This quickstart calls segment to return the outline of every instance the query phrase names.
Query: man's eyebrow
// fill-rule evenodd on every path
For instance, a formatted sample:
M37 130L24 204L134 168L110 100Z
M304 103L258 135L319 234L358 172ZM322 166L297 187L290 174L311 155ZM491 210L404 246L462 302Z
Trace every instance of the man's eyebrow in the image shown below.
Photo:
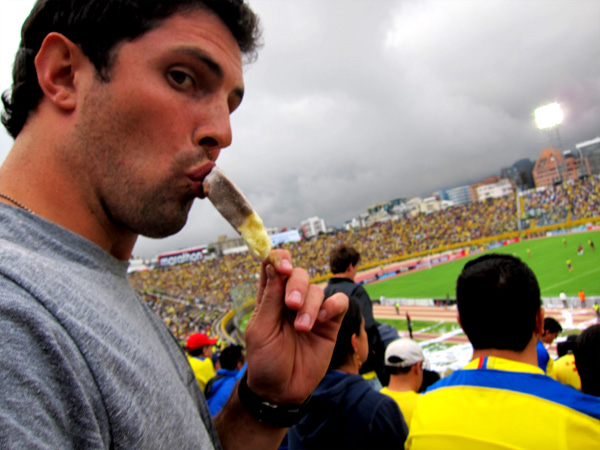
M178 50L201 62L214 74L218 77L222 79L224 75L222 67L215 61L209 56L200 50L196 48L190 47L180 47ZM244 95L244 91L243 87L236 87L233 91L234 95L238 96L241 103Z

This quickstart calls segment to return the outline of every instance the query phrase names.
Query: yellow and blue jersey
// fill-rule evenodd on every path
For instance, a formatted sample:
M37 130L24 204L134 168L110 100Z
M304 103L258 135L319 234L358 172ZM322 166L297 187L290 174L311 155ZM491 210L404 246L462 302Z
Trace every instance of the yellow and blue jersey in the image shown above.
M576 365L574 355L569 353L556 360L554 364L554 374L557 381L570 386L578 390L581 390L581 380Z
M542 341L538 341L536 348L538 357L538 366L549 376L555 379L557 378L554 372L554 360L551 358Z
M212 361L210 358L199 357L195 357L187 355L190 365L195 375L201 390L203 391L208 381L216 375Z
M436 448L468 450L473 449L600 449L600 398L583 394L546 376L540 368L529 364L493 357L474 359L465 367L431 386L425 394L420 396L412 418L406 449L432 449Z

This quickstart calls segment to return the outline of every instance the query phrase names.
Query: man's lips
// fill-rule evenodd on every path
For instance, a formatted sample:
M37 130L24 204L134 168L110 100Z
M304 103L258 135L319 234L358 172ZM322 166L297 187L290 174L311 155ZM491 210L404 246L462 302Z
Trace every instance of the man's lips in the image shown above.
M193 182L193 186L194 192L196 196L202 199L206 197L202 185L204 179L211 171L216 164L211 161L205 163L201 166L189 173L188 174L188 178Z

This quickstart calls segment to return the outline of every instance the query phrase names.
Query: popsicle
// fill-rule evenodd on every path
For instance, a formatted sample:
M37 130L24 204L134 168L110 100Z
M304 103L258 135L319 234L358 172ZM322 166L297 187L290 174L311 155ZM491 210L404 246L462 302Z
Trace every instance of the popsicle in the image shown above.
M262 220L253 208L241 191L216 165L203 180L202 185L204 193L219 212L238 232L244 239L252 253L262 260L267 258L272 248L272 242L265 229Z

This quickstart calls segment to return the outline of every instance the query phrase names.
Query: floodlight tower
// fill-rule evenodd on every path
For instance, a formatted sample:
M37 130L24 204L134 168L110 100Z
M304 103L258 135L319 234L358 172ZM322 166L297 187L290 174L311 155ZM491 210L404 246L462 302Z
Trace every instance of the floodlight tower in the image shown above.
M549 130L554 129L556 133L559 151L563 152L563 148L559 132L559 126L562 122L564 117L563 112L558 103L554 103L537 108L534 112L536 122L539 129L547 129Z

